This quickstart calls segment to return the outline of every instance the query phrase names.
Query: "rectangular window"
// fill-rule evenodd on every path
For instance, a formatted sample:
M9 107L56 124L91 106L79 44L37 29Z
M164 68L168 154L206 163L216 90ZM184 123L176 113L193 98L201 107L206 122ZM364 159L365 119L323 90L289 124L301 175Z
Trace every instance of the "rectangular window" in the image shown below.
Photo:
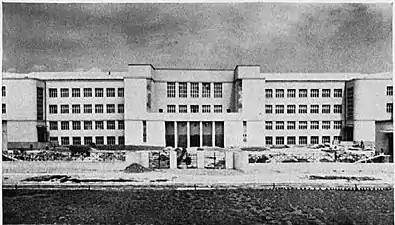
M70 144L69 141L69 137L61 137L61 145L69 145Z
M167 82L167 97L170 98L175 98L176 96L175 82Z
M84 113L92 113L92 105L90 104L84 104Z
M106 96L109 97L115 97L115 88L107 88L106 91Z
M222 83L214 83L214 98L222 98Z
M334 136L333 139L335 142L340 142L342 140L341 136Z
M299 97L302 98L306 98L307 96L307 89L299 89Z
M104 109L103 104L96 104L95 107L95 113L103 113L104 111Z
M247 142L247 121L243 121L243 142Z
M265 94L266 98L272 98L273 96L273 90L271 89L265 89Z
M276 121L276 130L284 130L284 121Z
M58 122L56 121L51 121L50 120L49 125L50 130L58 130Z
M271 121L265 121L265 129L268 130L272 130L273 128L273 122Z
M295 145L296 143L296 137L294 136L288 136L287 139L287 144L290 145Z
M292 114L296 113L296 105L287 105L287 112L288 114Z
M311 136L311 139L310 143L313 144L319 144L319 137L317 136Z
M69 130L69 121L61 121L61 130Z
M187 113L187 105L179 105L179 113Z
M120 130L124 130L124 121L122 120L118 120L118 129Z
M56 88L49 88L49 97L52 98L56 98L58 96L58 92ZM3 93L5 93L5 90L3 90ZM3 96L5 96L4 94Z
M278 98L284 98L284 89L276 89L275 92L275 97Z
M326 97L327 98L331 97L331 92L330 94L331 90L329 89L323 89L322 92L322 97Z
M296 89L287 89L287 97L290 98L295 98L296 96Z
M95 129L98 130L103 130L104 128L104 121L95 121Z
M331 113L330 112L330 105L322 105L322 113L327 114Z
M310 97L315 98L319 97L319 89L311 89L310 92Z
M90 130L94 129L92 127L92 123L93 125L92 121L84 121L84 130Z
M73 145L81 145L81 137L72 137Z
M319 121L311 121L310 124L310 129L317 130L315 129L319 129Z
M69 105L61 105L61 112L62 114L66 114L69 113Z
M125 137L123 136L119 136L118 139L118 144L120 145L124 145L125 143Z
M167 105L167 113L175 113L176 111L176 106L174 105Z
M50 142L54 142L58 144L58 137L52 136L50 138Z
M332 128L337 129L341 129L342 127L342 121L334 121L334 127Z
M5 114L7 110L6 109L6 104L2 104L2 114Z
M44 118L44 88L40 88L38 86L36 90L37 98L37 106L36 110L37 114L37 120L43 120ZM41 137L40 140L38 141L41 141Z
M104 97L104 92L103 88L95 88L95 97Z
M222 105L214 105L214 113L222 113Z
M92 137L88 136L89 137L84 137L84 145L88 145L92 144L92 141L93 143Z
M299 121L299 129L302 130L306 130L307 128L307 121Z
M272 105L265 105L265 113L267 114L271 114L273 109Z
M124 88L118 88L118 97L124 97Z
M203 105L202 108L202 112L205 113L210 113L211 111L211 105Z
M301 114L307 114L307 105L299 105L298 113L299 112Z
M143 125L143 142L146 143L147 141L147 125L146 121L142 121Z
M84 97L92 97L92 88L83 88Z
M191 105L190 108L190 112L193 113L198 113L199 111L199 106L197 105Z
M198 98L199 96L199 83L191 83L191 97L194 98Z
M387 103L386 106L386 112L388 113L392 113L393 111L393 104L391 103Z
M284 112L284 105L276 105L275 109L275 113L278 114L283 114Z
M74 105L73 103L72 108L72 113L75 114L81 113L80 109L80 105Z
M296 122L294 121L287 121L287 128L288 130L292 130L296 129Z
M310 113L319 113L319 105L311 105L310 108Z
M78 88L72 88L72 97L80 97L80 89Z
M104 137L102 136L98 136L96 137L95 138L97 146L98 145L104 145Z
M2 86L2 96L5 97L6 95L6 87L4 86ZM56 89L55 88L55 90L56 90ZM56 93L57 95L57 92ZM51 96L50 95L50 97L51 97Z
M202 97L205 98L210 98L211 87L210 83L202 83Z
M323 144L328 143L330 143L330 136L323 136L322 138L322 142Z
M393 86L387 86L387 88L386 95L389 96L393 96Z
M73 130L81 130L81 121L72 121L72 126Z
M334 89L334 97L341 98L342 97L342 93L343 93L342 89Z
M307 145L307 136L300 136L299 139L299 144L302 145Z
M322 129L328 130L329 129L330 129L331 122L329 121L322 121Z
M115 113L115 104L107 104L106 107L106 112L109 113Z
M179 98L187 98L187 83L183 82L178 84L179 88Z
M342 105L334 105L334 113L342 113Z
M284 145L284 137L280 136L281 137L276 137L276 145Z
M115 121L114 121L110 120L112 121L107 121L107 130L115 130Z
M69 97L69 89L65 88L61 88L60 90L61 94L61 97Z
M116 140L115 136L108 136L107 139L107 145L115 145L116 142L114 141Z
M265 140L266 145L273 145L273 137L269 136L267 136L266 135Z
M118 113L124 113L124 104L118 104Z
M58 109L57 105L49 105L49 113L52 114L57 114L58 113Z
M347 120L353 120L354 112L353 114L354 106L354 90L353 92L354 88L352 87L348 87L346 93L346 116Z

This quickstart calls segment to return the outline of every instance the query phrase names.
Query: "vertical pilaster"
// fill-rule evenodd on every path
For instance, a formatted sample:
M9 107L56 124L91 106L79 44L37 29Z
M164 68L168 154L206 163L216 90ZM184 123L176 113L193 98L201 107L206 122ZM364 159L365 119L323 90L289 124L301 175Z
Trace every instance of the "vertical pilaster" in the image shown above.
M203 130L202 121L200 121L199 124L199 128L200 138L200 142L199 146L202 147L203 147Z
M177 123L178 122L174 121L174 142L175 140L174 146L177 147L178 147L178 134Z
M187 148L191 147L190 146L190 123L191 122L187 121Z
M212 146L215 147L215 123L213 120L212 125Z

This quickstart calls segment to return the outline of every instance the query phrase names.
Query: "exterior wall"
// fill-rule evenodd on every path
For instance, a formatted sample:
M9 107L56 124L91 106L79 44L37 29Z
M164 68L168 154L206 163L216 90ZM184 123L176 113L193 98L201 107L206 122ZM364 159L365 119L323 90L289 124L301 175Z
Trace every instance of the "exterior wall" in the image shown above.
M142 135L143 127L142 121L136 121L128 120L126 121L125 122L125 144L128 145L143 145L147 143L143 143L143 139Z
M139 119L144 119L147 113L146 107L147 97L147 89L146 91L147 80L145 79L139 79L125 78L124 82L125 94L125 99L127 99L127 101L125 101L125 113L124 115L125 121Z
M7 121L7 132L8 142L36 142L38 141L37 134L37 126L36 128L37 122L35 121L16 121L12 120L14 121Z
M376 131L375 125L375 121L354 121L354 125L353 140L356 141L361 141L361 140L365 142L375 142L375 129Z
M224 134L225 132L224 143L225 147L236 146L243 146L243 125L242 121L225 121L224 126Z
M242 111L243 119L248 121L251 120L257 120L261 121L264 117L264 111L263 111L265 104L264 87L265 89L265 80L249 79L242 81Z
M147 121L147 143L154 146L165 146L165 125L164 121Z
M390 133L386 133L382 131L388 131L393 130L393 122L391 121L385 121L383 122L376 122L375 125L375 142L376 152L380 152L382 148L385 154L390 154L389 137ZM393 132L392 135L393 137Z
M247 121L247 146L264 146L265 144L265 137L264 139L265 133L265 123L261 121Z

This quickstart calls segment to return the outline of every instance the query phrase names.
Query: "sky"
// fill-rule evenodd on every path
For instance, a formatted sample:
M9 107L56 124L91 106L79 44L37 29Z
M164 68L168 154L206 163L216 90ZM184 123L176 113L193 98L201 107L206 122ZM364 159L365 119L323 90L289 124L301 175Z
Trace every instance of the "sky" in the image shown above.
M234 69L236 65L260 65L261 72L274 73L299 72L340 72L373 73L392 71L392 4L322 4L270 3L257 2L253 3L228 3L206 4L186 3L170 4L166 3L130 4L111 3L93 4L37 4L3 3L3 71L22 73L41 71L127 71L127 64L151 64L156 68Z

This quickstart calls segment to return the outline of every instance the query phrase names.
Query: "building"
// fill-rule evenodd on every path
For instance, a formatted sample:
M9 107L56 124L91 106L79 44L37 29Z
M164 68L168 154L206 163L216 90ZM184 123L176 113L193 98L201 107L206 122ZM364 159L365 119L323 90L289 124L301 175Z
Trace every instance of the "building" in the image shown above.
M282 74L260 73L260 66L238 66L233 70L169 69L157 69L150 65L138 65L130 64L127 72L110 73L96 72L43 72L23 74L3 74L3 96L2 115L3 138L9 141L7 145L40 143L48 140L57 142L63 145L95 144L149 145L187 147L210 146L227 146L304 145L309 144L330 143L339 140L371 142L388 152L392 148L393 132L393 90L391 73L369 74L332 73L326 74Z

